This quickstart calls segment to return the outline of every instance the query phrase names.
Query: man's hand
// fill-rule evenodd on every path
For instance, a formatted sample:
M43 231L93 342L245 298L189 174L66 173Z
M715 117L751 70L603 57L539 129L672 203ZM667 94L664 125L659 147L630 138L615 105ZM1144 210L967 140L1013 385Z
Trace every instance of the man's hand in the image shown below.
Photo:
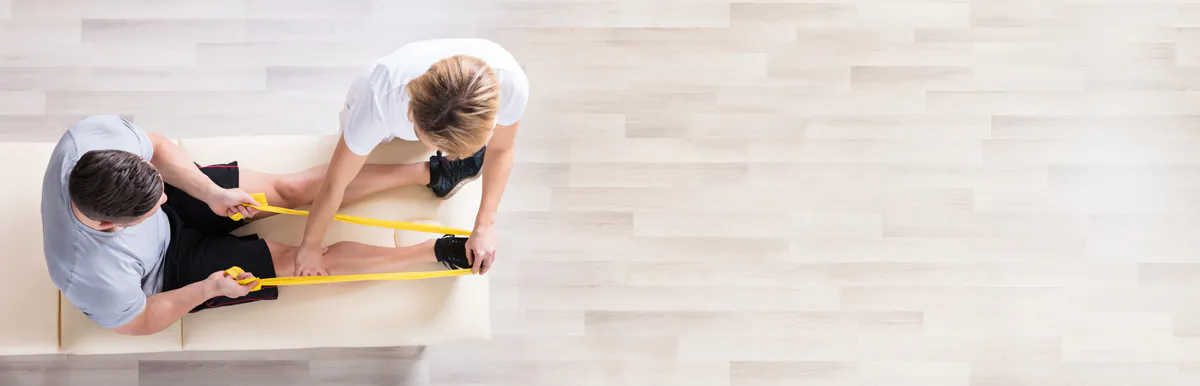
M206 279L207 293L210 298L218 296L224 296L230 298L238 298L246 295L256 286L257 280L243 285L237 283L234 278L227 276L224 271L219 271L212 274ZM238 280L254 276L248 272L244 272L236 278Z
M298 247L296 254L293 276L328 276L329 274L323 263L323 254L329 249L325 248L318 248Z
M465 246L467 251L468 258L472 264L472 273L480 274L484 274L488 272L492 266L495 257L496 245L494 230L492 226L483 226L477 225L472 232Z
M246 206L242 204L259 205L249 194L241 190L242 189L221 189L212 194L206 202L214 213L225 218L239 213L246 218L250 218L257 214L259 210Z

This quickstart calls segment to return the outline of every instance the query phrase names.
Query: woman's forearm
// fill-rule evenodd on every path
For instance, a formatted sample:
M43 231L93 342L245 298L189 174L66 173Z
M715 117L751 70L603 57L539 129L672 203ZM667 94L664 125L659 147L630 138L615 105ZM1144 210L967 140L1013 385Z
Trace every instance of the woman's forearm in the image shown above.
M342 203L345 190L350 183L357 175L365 163L367 156L354 154L345 144L344 138L338 143L328 168L310 209L310 213L306 223L301 247L310 248L318 248L323 240L325 234Z
M495 221L495 213L500 203L509 178L514 157L512 148L506 149L487 149L482 170L482 198L476 220L476 227L493 225Z
M312 204L303 235L301 247L310 248L319 248L324 236L333 220L334 216L342 202L345 186L340 189L335 186L330 186L330 180L327 178L325 183L321 184Z

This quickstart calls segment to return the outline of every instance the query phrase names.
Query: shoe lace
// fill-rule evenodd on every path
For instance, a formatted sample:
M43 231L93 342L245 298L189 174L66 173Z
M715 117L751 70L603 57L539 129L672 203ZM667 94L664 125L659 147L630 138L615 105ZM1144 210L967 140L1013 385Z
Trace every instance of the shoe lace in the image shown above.
M455 176L461 176L465 174L474 174L476 167L474 164L473 159L469 158L461 158L454 160L447 160L443 162L443 166L446 175Z
M470 262L465 253L461 256L453 252L461 248L465 250L466 238L457 238L451 235L444 235L441 239L447 239L444 252L443 254L447 258L440 262L447 268L452 270L470 266Z

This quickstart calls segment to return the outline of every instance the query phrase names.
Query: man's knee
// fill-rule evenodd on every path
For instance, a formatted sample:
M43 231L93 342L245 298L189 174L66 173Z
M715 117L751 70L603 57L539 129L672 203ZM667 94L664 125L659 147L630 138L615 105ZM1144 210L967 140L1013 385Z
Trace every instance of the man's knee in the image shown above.
M280 197L283 202L277 204L271 203L274 205L288 207L294 207L310 204L317 188L313 182L309 179L298 175L280 177L275 184L275 188Z
M332 253L336 255L343 253L345 250L349 249L354 248L357 243L350 241L338 241L324 248L322 252L327 255Z
M283 276L290 276L292 267L294 267L295 254L297 248L273 241L265 240L269 250L273 264L276 270L276 275Z
M277 256L284 256L293 253L296 247L291 246L277 242L268 240L264 240L268 247L273 258Z

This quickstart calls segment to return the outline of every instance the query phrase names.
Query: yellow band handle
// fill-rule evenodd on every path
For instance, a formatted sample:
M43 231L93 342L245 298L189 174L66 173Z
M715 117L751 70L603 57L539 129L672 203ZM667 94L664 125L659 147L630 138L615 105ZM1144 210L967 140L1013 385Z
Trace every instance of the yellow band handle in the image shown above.
M465 236L469 236L472 232L451 227L370 218L339 214L335 214L334 219L345 222L362 225L394 229ZM308 211L297 210L272 206L268 205L265 194L261 193L250 194L260 205L254 205L242 204L262 211L283 214L305 216L309 215ZM228 217L236 221L241 221L244 217L239 213Z
M256 280L261 280L256 277L254 277L243 279L237 279L241 274L245 272L243 269L237 266L234 266L224 271L226 275L234 279L238 284L243 285L247 284ZM261 289L262 285L261 281L250 291L257 291Z
M471 269L464 269L428 272L406 272L346 275L291 277L282 277L261 279L253 276L242 279L235 279L240 275L245 271L239 267L235 266L225 271L226 275L234 278L238 284L244 285L258 280L256 286L250 291L258 291L263 286L285 286L338 283L366 281L383 281L412 280L432 278L460 276L471 274Z

